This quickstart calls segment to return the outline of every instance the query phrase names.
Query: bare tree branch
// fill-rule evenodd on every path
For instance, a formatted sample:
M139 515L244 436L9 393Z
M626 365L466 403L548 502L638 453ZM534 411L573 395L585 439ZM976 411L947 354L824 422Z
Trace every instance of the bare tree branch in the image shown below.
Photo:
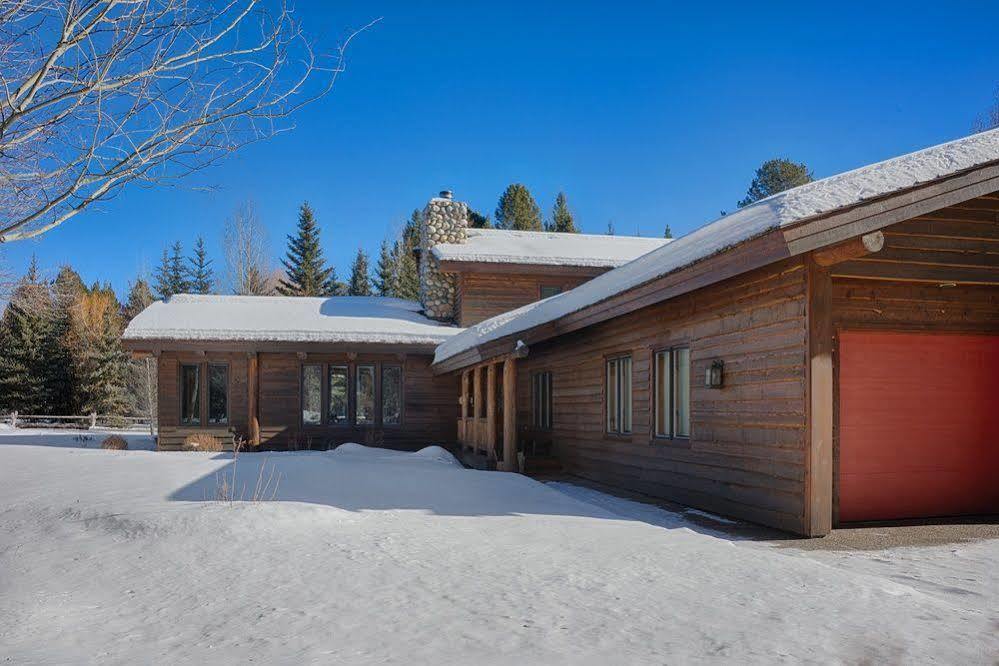
M349 42L377 21L350 33L331 54L318 54L283 0L5 0L0 5L0 242L32 238L61 224L96 202L113 196L129 183L166 184L200 171L242 147L291 129L291 114L329 93L344 67Z

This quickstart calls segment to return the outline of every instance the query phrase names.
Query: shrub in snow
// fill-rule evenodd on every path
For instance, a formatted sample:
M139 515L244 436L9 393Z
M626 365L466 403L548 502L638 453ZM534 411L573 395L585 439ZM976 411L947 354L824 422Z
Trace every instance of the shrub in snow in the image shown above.
M129 447L127 441L122 437L118 435L110 435L103 440L101 446L102 449L113 450L125 450Z
M201 451L218 452L223 450L222 440L207 433L196 433L187 436L184 441L182 450L187 451Z

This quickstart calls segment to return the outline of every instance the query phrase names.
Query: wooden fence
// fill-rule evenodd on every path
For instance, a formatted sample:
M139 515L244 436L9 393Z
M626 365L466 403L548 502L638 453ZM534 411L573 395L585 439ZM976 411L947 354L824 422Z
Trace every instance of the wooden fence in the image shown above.
M156 421L147 417L141 417L110 415L99 415L95 413L84 415L41 415L21 414L14 411L5 415L0 415L0 423L6 423L16 428L28 428L32 427L55 428L95 429L148 430L151 435L156 435Z

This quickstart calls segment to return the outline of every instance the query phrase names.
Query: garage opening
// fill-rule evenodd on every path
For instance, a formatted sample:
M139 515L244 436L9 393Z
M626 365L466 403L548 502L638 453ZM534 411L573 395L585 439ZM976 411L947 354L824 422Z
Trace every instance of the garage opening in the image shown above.
M839 516L840 522L999 513L999 336L861 331L839 332Z

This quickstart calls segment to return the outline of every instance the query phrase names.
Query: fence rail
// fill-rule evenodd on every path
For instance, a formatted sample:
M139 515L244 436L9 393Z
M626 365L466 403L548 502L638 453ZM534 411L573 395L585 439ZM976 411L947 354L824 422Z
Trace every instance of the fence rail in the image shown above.
M40 427L55 428L72 428L93 429L100 428L130 430L148 430L151 434L155 434L156 428L156 420L146 417L89 414L85 415L42 415L22 414L14 411L8 414L0 414L0 423L6 423L16 428Z

